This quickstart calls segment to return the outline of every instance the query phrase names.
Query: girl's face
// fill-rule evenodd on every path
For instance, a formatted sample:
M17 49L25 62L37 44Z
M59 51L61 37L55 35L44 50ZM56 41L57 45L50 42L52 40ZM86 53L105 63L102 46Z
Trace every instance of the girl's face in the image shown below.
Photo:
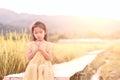
M39 27L35 27L33 31L33 34L37 41L43 41L46 33L45 32L42 28Z

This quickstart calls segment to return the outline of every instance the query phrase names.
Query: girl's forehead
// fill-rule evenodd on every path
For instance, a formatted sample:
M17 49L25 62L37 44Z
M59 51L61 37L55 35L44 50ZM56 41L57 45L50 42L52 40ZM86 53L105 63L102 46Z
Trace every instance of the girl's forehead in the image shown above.
M33 32L34 32L38 31L36 32L40 31L44 31L44 32L46 31L42 28L38 27L34 27Z
M34 27L34 30L45 30L43 28L39 27Z

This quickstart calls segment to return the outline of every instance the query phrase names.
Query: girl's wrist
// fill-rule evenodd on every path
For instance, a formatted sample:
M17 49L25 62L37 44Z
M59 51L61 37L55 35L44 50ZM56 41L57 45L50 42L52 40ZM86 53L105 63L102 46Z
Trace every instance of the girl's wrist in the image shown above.
M37 48L36 50L32 50L32 54L35 54L38 50Z
M43 53L46 51L39 49L40 52Z

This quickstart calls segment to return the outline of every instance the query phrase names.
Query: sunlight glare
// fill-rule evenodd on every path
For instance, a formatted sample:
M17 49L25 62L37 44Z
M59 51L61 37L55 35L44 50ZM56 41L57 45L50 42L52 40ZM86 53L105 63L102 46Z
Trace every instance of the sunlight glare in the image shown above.
M67 15L78 16L95 17L103 17L108 18L119 19L120 21L120 16L119 13L120 15L119 7L120 9L119 1L115 0L99 0L101 1L93 0L28 0L30 1L24 0L11 0L13 1L7 0L2 0L2 1L0 0L0 8L4 8L12 10L18 13L27 13L31 14L46 15Z

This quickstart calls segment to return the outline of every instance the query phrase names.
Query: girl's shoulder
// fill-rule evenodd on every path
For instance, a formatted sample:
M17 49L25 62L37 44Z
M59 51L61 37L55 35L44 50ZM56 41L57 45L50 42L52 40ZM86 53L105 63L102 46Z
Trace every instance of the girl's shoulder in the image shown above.
M35 41L30 41L32 42L28 42L28 45L32 45L35 44Z
M45 44L49 46L52 46L54 44L51 42L45 41Z
M27 45L29 48L35 45L35 41L30 41L32 42L28 42Z
M48 48L52 48L53 47L53 43L51 42L45 41L45 43Z

